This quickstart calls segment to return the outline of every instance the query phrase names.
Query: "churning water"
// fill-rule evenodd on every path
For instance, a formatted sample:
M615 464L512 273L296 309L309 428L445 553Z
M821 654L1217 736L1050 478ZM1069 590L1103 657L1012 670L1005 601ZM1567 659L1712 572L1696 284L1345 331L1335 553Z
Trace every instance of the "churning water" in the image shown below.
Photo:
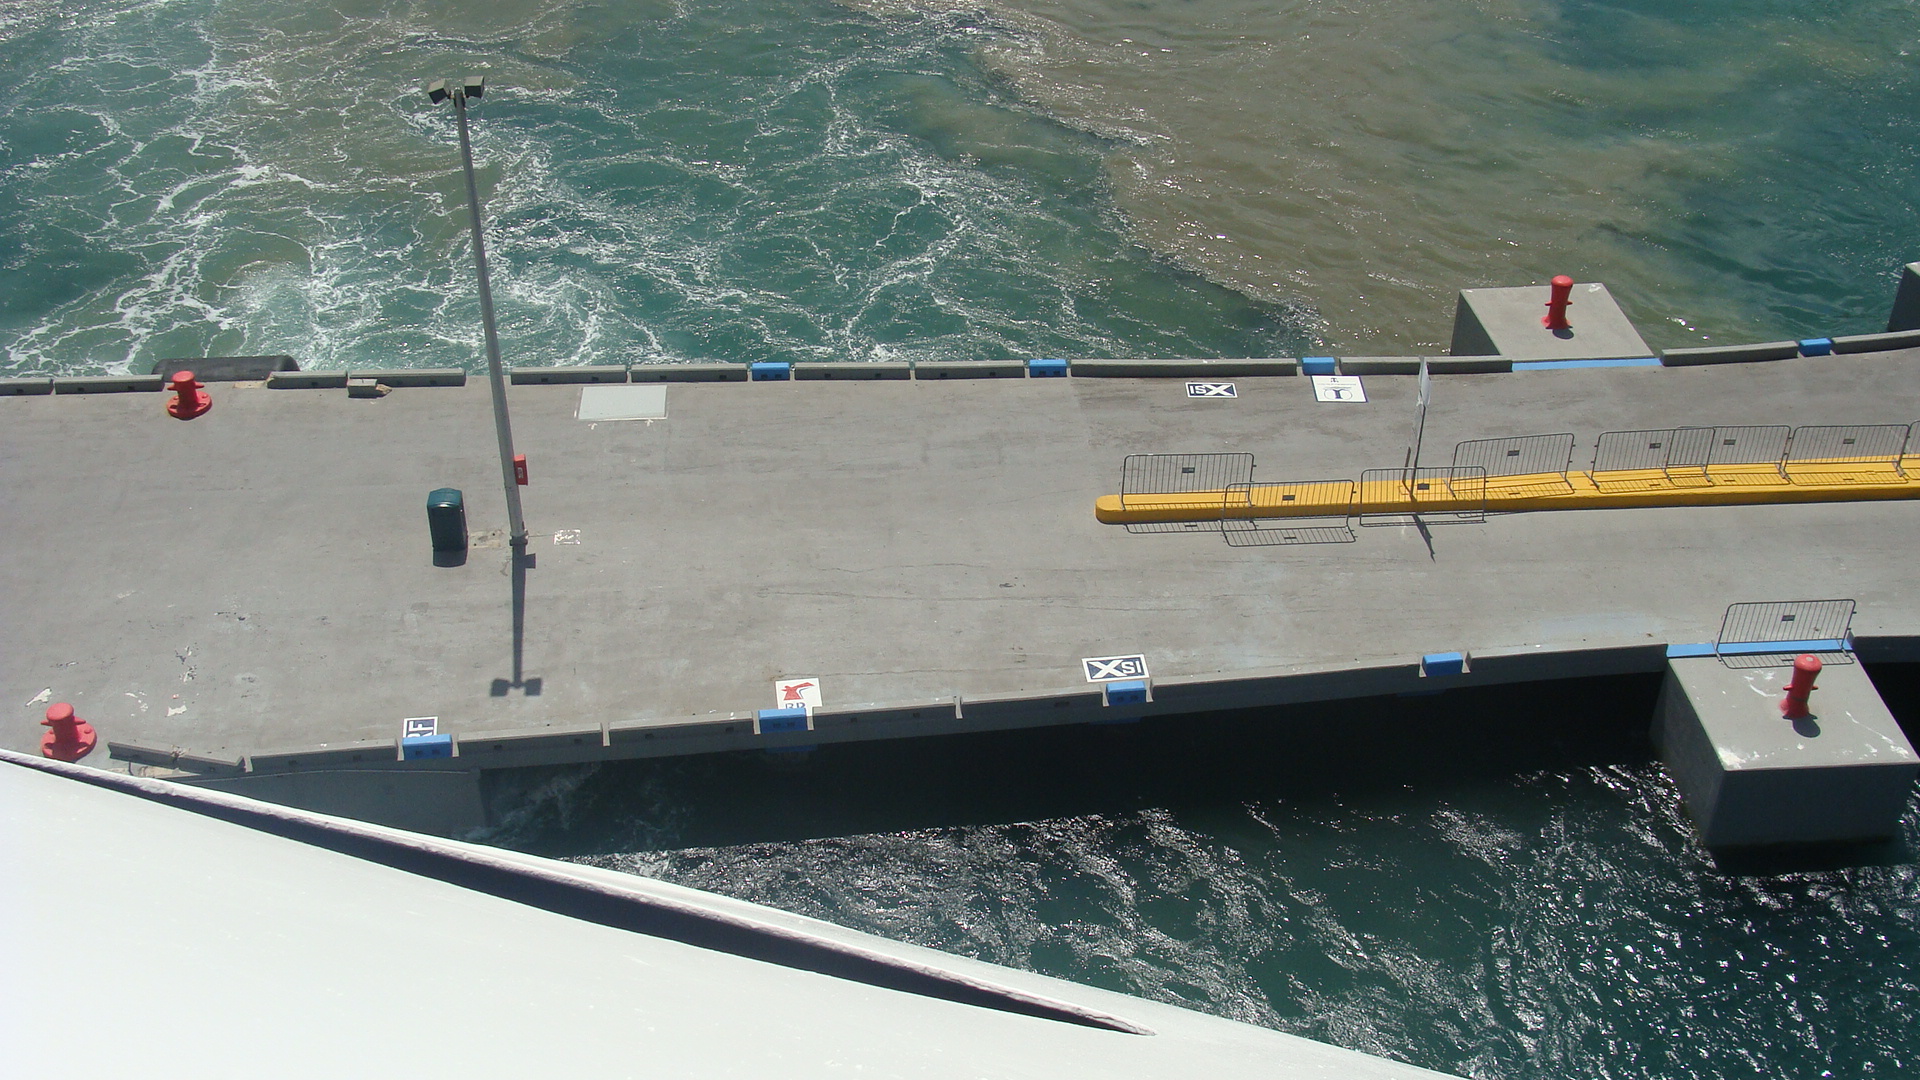
M807 761L747 754L524 774L494 793L505 819L491 841L707 888L906 940L1145 996L1476 1078L1687 1078L1915 1076L1920 1061L1910 1005L1920 988L1920 811L1909 811L1901 839L1825 865L1718 865L1693 840L1675 791L1644 742L1657 681L1641 677L1164 720L1123 728L1072 728L916 742L822 747ZM1912 668L1876 670L1890 701L1911 721L1916 684Z
M1920 7L1912 1L1186 0L618 0L219 2L212 0L16 0L1 7L0 374L141 371L160 357L288 352L307 366L473 366L480 351L451 116L420 94L423 78L483 71L493 80L475 127L508 359L521 366L635 361L1221 355L1431 352L1447 338L1454 290L1568 274L1609 283L1655 346L1879 330L1898 265L1917 256Z
M1607 282L1655 346L1879 330L1899 264L1920 256L1920 5L1911 0L867 0L496 0L482 5L403 0L10 0L0 13L0 374L142 371L160 357L287 352L307 367L474 366L481 353L451 115L425 102L422 79L484 71L491 83L474 123L505 350L515 365L664 361L1244 355L1431 350L1446 339L1454 289L1574 276ZM493 839L742 895L903 938L1175 1002L1477 1077L1920 1076L1920 1034L1908 1020L1920 969L1920 898L1911 835L1862 868L1731 874L1696 850L1665 780L1633 737L1650 704L1642 693L1593 703L1487 699L1516 759L1448 742L1458 720L1402 704L1377 721L1417 752L1406 768L1320 767L1345 744L1250 751L1266 726L1221 720L1216 744L1149 730L1031 734L925 747L842 747L781 769L759 759L675 762L557 774L500 795L509 820Z

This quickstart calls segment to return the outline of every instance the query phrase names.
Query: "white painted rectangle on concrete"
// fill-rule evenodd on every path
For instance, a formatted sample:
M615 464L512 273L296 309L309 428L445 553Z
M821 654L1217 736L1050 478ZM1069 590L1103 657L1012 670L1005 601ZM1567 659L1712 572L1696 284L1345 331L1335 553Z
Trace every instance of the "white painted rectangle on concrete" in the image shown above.
M1231 382L1217 382L1189 381L1186 385L1186 393L1189 398L1231 399L1237 396L1236 385Z
M1149 675L1144 654L1132 654L1082 659L1087 681L1091 683L1144 678Z
M577 419L584 421L645 420L666 419L667 386L662 385L591 385L582 387Z
M1363 403L1367 400L1360 376L1330 375L1310 375L1316 399L1322 402L1359 402Z
M796 677L774 681L775 707L783 709L803 707L811 711L822 707L820 680L816 677Z

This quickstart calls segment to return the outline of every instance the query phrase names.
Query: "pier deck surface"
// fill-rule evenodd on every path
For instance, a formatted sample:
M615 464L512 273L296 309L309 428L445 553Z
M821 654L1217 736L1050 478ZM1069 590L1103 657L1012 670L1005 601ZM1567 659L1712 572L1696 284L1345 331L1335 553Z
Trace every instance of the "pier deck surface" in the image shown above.
M576 421L579 386L519 386L510 391L516 439L533 472L524 499L537 565L525 574L524 639L516 683L512 577L486 386L399 389L383 399L350 399L344 391L215 386L213 411L188 423L168 418L156 393L0 398L6 468L0 472L0 692L9 703L3 746L34 751L45 699L70 702L109 739L223 755L397 736L401 717L437 714L444 732L570 727L771 707L776 677L817 677L828 706L1087 689L1080 658L1143 652L1155 679L1415 661L1424 653L1572 649L1712 640L1726 605L1736 601L1852 597L1858 635L1920 635L1920 578L1912 569L1920 506L1912 502L1588 511L1513 515L1431 530L1360 528L1356 543L1234 548L1217 534L1139 535L1094 520L1094 498L1116 491L1127 453L1251 451L1260 483L1342 477L1400 463L1413 425L1415 378L1367 377L1367 404L1316 403L1308 378L1240 378L1235 400L1189 399L1179 378L671 384L665 421ZM1709 367L1564 370L1436 378L1425 460L1444 465L1457 440L1574 431L1578 469L1601 431L1699 425L1908 423L1920 415L1920 351ZM476 545L464 566L434 567L424 512L429 490L463 488Z

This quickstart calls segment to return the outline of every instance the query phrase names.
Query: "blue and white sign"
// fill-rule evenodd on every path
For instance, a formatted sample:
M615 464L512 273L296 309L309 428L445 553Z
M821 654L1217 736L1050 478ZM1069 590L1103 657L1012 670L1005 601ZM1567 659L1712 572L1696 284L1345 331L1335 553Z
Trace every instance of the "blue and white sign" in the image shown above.
M1149 673L1144 655L1135 654L1083 659L1087 682L1095 683L1146 678Z
M403 738L414 738L431 737L437 735L438 716L429 716L425 717L411 717L403 719Z
M1192 398L1232 399L1237 396L1235 384L1231 382L1216 382L1190 381L1186 384L1187 397Z

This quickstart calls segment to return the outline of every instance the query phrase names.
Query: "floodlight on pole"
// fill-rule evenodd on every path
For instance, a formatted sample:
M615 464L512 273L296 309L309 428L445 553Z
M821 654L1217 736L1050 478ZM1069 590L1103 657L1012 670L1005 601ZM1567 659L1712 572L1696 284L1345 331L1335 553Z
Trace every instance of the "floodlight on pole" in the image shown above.
M523 554L529 540L522 513L517 472L506 400L506 385L495 323L483 235L481 206L477 190L466 112L466 101L484 96L484 76L468 76L460 80L433 80L425 88L431 102L437 104L451 99L454 104L468 201L482 322L489 367L493 408L510 528L510 542L517 554Z

